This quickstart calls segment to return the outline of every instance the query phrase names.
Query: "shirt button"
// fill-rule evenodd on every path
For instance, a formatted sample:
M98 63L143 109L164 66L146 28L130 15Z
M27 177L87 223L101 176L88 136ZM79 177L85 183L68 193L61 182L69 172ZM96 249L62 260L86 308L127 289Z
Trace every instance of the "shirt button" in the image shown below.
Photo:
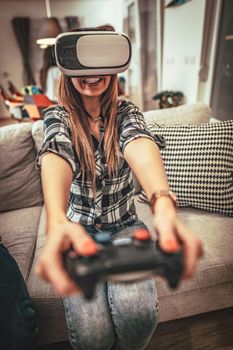
M101 183L102 177L100 176L99 175L96 179L96 185L97 189L100 189L101 187Z

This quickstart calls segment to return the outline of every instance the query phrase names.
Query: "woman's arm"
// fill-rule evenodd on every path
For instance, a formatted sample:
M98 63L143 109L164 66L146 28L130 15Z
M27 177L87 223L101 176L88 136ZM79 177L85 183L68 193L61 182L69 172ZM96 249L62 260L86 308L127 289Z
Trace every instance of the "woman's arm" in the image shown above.
M124 152L124 157L133 171L142 187L146 193L149 199L154 191L158 190L169 190L169 186L163 163L158 146L154 142L147 138L141 138L136 139L126 145Z
M161 197L155 202L154 213L154 225L156 230L159 235L159 242L162 249L166 251L177 251L179 242L182 242L185 260L185 269L184 276L189 277L192 275L195 269L198 258L202 255L202 248L200 240L182 224L178 216L174 205L172 201L169 197ZM154 191L169 190L169 186L166 174L160 154L158 146L154 142L147 138L140 137L128 143L124 150L124 157L128 163L146 193L149 200Z
M69 164L61 157L51 152L46 153L41 160L41 175L45 206L47 217L47 225L49 226L57 222L62 222L66 221L66 214L67 210L68 198L72 180L72 170Z
M62 253L72 244L77 253L81 254L86 253L92 255L96 250L96 246L92 239L87 234L83 227L79 224L73 223L68 220L66 216L69 193L73 175L71 167L67 161L60 156L50 152L44 155L41 162L42 184L46 211L47 219L47 240L43 251L37 263L36 269L36 273L41 277L52 284L56 291L61 295L65 295L77 293L78 289L75 284L71 281L63 267L62 258Z

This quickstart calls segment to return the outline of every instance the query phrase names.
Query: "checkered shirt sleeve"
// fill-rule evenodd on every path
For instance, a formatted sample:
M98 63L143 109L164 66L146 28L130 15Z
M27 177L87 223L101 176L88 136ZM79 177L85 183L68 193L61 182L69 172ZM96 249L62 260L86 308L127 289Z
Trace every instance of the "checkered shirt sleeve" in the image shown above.
M41 165L41 161L43 157L46 153L51 152L56 154L60 156L68 162L72 169L74 178L76 176L79 169L78 165L77 156L71 141L71 132L68 126L66 118L68 113L63 109L58 107L52 107L47 109L44 117L44 140L42 148L38 154L37 159L37 166L40 170Z
M122 155L125 149L125 148L128 143L138 138L148 138L154 142L158 145L160 149L165 148L166 144L165 139L162 135L157 135L152 133L147 127L143 115L140 111L138 107L136 107L133 103L129 102L124 102L121 107L122 109L121 113L118 114L118 124L120 128L119 131L120 138L119 139L119 144Z

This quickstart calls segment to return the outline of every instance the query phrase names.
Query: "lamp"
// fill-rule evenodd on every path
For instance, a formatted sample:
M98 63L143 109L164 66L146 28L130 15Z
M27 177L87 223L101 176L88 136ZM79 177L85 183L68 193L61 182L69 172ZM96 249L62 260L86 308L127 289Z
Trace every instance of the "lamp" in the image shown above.
M61 27L57 18L51 16L51 13L50 0L45 0L46 12L47 17L43 20L43 22L39 31L39 38L36 42L41 48L45 48L54 44L56 36L62 32Z
M230 34L225 36L225 40L233 40L233 34Z

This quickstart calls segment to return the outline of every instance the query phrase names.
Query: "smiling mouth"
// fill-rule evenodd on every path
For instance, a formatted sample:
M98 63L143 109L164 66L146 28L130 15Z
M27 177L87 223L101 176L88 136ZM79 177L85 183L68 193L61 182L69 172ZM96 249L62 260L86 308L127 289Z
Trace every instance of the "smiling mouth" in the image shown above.
M93 85L97 84L103 80L103 78L99 77L87 77L83 79L82 78L82 83L86 84L87 85Z

